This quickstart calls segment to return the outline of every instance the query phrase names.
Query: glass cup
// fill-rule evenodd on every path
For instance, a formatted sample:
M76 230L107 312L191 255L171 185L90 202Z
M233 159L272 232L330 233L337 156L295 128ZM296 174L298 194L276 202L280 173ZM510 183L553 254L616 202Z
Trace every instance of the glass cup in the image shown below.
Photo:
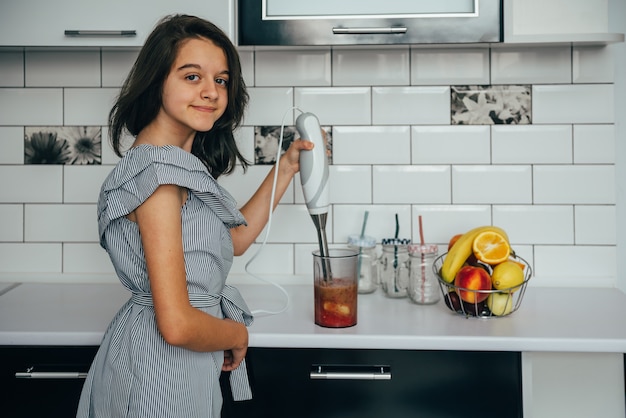
M383 290L386 296L392 298L405 298L407 295L407 289L409 281L408 258L409 260L408 247L411 239L389 238L382 240L382 253L379 266L380 270L379 276Z
M330 249L328 256L322 257L319 250L313 251L314 271L314 310L315 324L323 327L338 328L354 326L357 322L357 308L358 286L357 268L358 252L348 249Z
M376 242L375 238L370 236L350 235L348 238L348 248L358 252L357 271L359 278L358 292L362 294L366 294L374 292L378 287L378 259L376 253Z

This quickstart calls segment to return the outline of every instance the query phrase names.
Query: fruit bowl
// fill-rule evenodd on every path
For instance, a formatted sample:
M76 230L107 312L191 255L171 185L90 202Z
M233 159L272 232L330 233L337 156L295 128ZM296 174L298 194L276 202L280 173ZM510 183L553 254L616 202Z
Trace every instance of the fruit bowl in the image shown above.
M454 282L450 283L446 282L441 276L440 271L447 253L445 253L435 259L433 266L433 270L438 281L444 302L450 310L466 317L495 318L507 316L516 311L520 306L526 290L527 284L532 275L532 270L530 264L522 258L516 255L512 255L510 259L524 266L523 270L524 274L524 281L520 284L514 287L503 289L479 290L469 289L455 285ZM461 299L460 294L466 295L465 299L470 299L476 302L467 302ZM490 269L490 266L484 265L484 269Z

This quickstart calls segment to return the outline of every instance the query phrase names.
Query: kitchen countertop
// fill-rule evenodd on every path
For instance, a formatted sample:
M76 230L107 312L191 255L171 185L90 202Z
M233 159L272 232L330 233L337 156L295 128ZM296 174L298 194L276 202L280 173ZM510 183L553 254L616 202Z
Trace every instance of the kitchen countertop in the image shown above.
M587 352L626 353L626 295L615 288L528 288L519 310L506 317L486 319L464 317L450 312L441 301L435 305L420 306L410 303L408 299L388 299L379 289L375 294L359 295L358 324L352 328L330 329L316 326L313 321L313 289L309 284L283 285L290 297L290 306L284 313L273 315L258 315L250 329L250 346L256 347L451 350ZM129 297L129 293L118 283L89 284L85 283L21 283L0 293L0 345L98 345L107 326L118 309ZM266 284L239 284L238 287L252 310L278 310L284 305L284 296L277 288Z

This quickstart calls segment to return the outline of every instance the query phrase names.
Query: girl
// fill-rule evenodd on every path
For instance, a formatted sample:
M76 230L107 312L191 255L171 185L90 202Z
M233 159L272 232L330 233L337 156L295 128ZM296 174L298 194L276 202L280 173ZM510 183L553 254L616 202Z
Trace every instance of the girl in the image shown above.
M251 398L244 362L248 344L247 326L253 319L237 290L224 284L234 256L242 254L261 232L268 219L274 167L248 202L239 211L232 197L215 181L220 175L232 172L238 159L245 170L248 164L237 149L232 132L241 122L248 98L243 80L237 51L225 34L213 24L193 16L177 15L163 19L146 40L109 116L112 146L118 155L122 156L121 138L127 130L136 140L103 183L98 203L99 243L108 252L121 283L132 292L132 297L119 311L108 328L85 383L78 408L78 417L219 417L222 403L219 381L220 371L231 371L231 385L235 400ZM299 167L299 151L313 148L309 141L294 141L281 158L273 208L277 204Z

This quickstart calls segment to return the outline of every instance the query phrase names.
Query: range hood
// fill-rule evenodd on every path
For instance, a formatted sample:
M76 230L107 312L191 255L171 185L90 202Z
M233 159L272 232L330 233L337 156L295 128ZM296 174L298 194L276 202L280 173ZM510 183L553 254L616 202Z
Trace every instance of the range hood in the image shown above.
M357 0L317 0L313 3L289 0L238 0L238 44L244 46L283 46L340 45L438 44L453 43L485 43L502 42L502 0L387 0L380 2Z

